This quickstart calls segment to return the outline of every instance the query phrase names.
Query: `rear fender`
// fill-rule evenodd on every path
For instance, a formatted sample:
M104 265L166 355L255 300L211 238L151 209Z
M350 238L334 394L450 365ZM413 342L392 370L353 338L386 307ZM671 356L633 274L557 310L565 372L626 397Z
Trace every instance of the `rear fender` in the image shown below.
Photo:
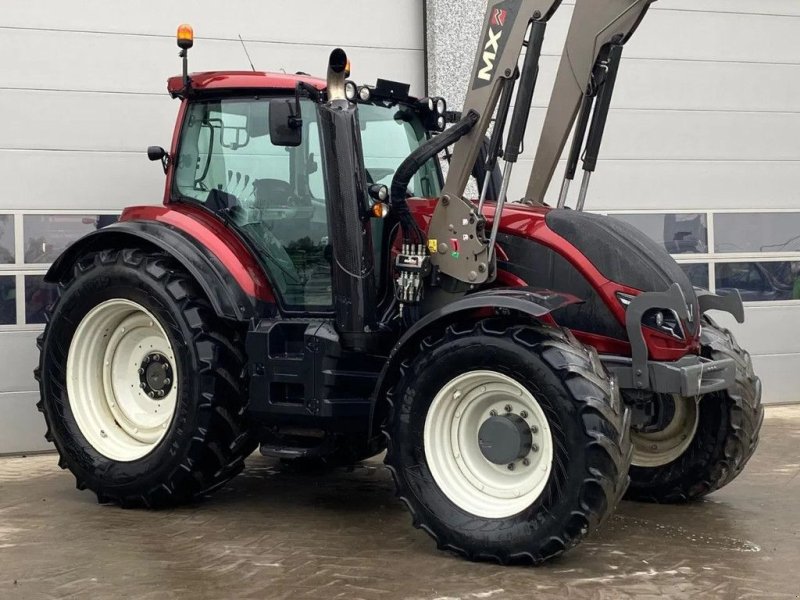
M156 248L170 255L182 265L202 288L217 315L223 318L239 321L247 321L256 316L259 302L254 296L248 294L217 257L207 248L188 234L163 222L151 221L122 221L93 232L77 241L58 257L46 274L45 282L58 283L68 277L77 261L88 253L107 249L132 248Z
M494 289L475 293L448 304L428 314L409 329L394 346L379 376L371 401L370 439L379 434L380 426L388 411L387 393L400 377L401 365L406 359L419 351L419 343L433 331L441 331L449 325L466 317L484 314L489 310L493 314L514 314L529 317L551 326L553 322L549 316L553 311L568 305L581 302L581 300L573 296L536 288L518 287L505 289Z

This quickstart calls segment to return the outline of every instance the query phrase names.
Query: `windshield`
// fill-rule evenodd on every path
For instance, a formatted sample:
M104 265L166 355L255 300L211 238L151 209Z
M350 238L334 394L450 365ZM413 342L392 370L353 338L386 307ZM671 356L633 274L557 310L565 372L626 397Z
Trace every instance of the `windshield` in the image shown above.
M428 139L427 133L416 114L408 109L388 108L371 105L363 105L358 108L365 165L369 182L391 186L392 179L398 167L409 155ZM439 174L435 161L431 160L417 172L409 185L409 191L412 196L430 198L439 196L440 192Z
M332 303L328 223L324 177L316 105L307 99L301 102L303 125L302 145L290 148L273 145L269 136L269 99L236 98L191 102L185 118L175 170L174 191L181 199L199 202L233 222L258 250L263 263L286 306L293 309L318 311L330 309ZM390 184L397 168L428 136L417 114L408 108L361 105L358 109L368 183ZM438 197L441 184L438 166L432 159L418 172L409 185L411 196ZM381 248L382 222L375 221L373 228L376 236L376 252Z

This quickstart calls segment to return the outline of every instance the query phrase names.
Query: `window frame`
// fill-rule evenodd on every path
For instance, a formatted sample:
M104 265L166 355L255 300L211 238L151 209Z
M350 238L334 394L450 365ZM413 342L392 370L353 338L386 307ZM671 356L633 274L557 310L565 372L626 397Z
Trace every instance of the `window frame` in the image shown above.
M24 216L113 216L119 218L122 209L112 210L99 210L91 208L77 209L26 209L22 210L0 209L0 215L9 215L13 217L14 227L14 249L15 263L0 264L0 276L15 276L16 323L12 324L0 324L0 332L15 331L13 332L27 331L38 332L44 328L44 324L29 324L25 321L27 310L25 292L25 275L44 276L48 271L52 263L26 263L24 256L25 243L24 230Z
M796 262L800 262L800 250L792 252L716 252L715 225L715 214L800 214L800 210L796 208L760 208L756 209L748 208L734 209L724 208L704 209L700 208L674 209L658 209L614 209L591 211L599 214L610 216L630 214L655 214L659 215L680 214L706 214L708 252L704 253L681 254L671 255L679 265L704 263L709 265L709 291L716 294L716 266L720 264L733 263ZM800 300L781 300L749 301L743 303L748 307L766 307L799 306Z

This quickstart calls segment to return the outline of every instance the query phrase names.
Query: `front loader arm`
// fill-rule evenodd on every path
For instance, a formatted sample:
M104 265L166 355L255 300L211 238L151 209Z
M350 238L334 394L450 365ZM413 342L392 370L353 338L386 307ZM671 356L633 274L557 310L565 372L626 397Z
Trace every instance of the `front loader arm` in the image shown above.
M519 157L533 99L546 23L560 5L560 0L502 0L489 3L484 28L464 109L465 114L477 115L477 123L455 146L446 183L429 225L427 250L431 253L430 261L439 276L451 278L461 290L482 284L494 277L496 264L494 246L513 168ZM582 107L559 206L563 206L588 130L587 146L583 164L586 173L577 208L582 209L590 176L596 164L623 46L635 31L653 0L576 0L572 19L524 202L541 205L578 114ZM497 112L488 166L502 157L504 161L503 182L497 201L491 233L487 232L483 211L485 190L477 206L462 197L494 113ZM516 103L511 120L506 122L516 87ZM504 131L507 135L505 150L499 149ZM519 65L520 56L527 45L525 60Z
M463 109L465 115L472 109L481 115L475 127L455 145L443 194L455 198L462 197L490 125L505 83L515 77L519 60L531 21L548 21L561 4L561 0L506 0L499 2L490 2L484 22L483 34L478 48L469 89Z
M586 109L583 127L579 123L573 155L576 162L586 130L591 103L587 97L598 92L593 78L597 73L596 68L604 53L609 54L609 45L621 46L629 40L654 0L576 0L574 12L547 112L524 202L532 204L543 204L544 198L577 116L582 103ZM595 110L594 120L589 134L601 137L608 105L603 106L599 103ZM596 139L596 151L599 147L600 139ZM608 89L608 102L613 89Z
M489 127L497 109L497 117L494 147L497 155L515 86L519 79L518 102L520 108L531 103L537 76L542 41L546 24L560 5L562 0L490 0L464 108L464 115L477 115L477 122L455 145L444 189L429 226L428 249L431 253L431 262L440 274L462 284L477 285L486 282L494 274L492 244L497 233L496 226L488 239L481 207L477 208L463 196ZM505 154L515 154L513 159L506 159L507 165L516 161L529 112L515 109ZM527 44L528 50L521 72L518 63L523 49ZM508 180L506 176L500 196L505 199Z

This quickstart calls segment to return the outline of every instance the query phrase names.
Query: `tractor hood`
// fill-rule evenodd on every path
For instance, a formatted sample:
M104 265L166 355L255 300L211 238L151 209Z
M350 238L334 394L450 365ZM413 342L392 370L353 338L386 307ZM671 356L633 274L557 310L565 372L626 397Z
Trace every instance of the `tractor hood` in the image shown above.
M586 274L582 266L588 264L605 279L619 286L642 292L665 292L676 282L685 296L691 320L685 325L690 338L695 337L700 313L695 290L685 273L664 248L637 229L622 221L606 216L563 209L558 210L519 204L505 204L500 230L500 257L507 250L511 264L520 259L527 263L532 250L524 251L525 257L518 255L523 250L511 242L509 236L530 240L555 251L570 263ZM412 202L412 210L427 224L433 202ZM488 219L492 221L494 205L488 202L484 210ZM553 277L545 277L546 287L555 285L555 291L559 291L557 281L548 281ZM534 271L543 275L546 265L539 265ZM592 288L601 285L601 281L593 281ZM526 281L531 285L540 284L535 281Z

